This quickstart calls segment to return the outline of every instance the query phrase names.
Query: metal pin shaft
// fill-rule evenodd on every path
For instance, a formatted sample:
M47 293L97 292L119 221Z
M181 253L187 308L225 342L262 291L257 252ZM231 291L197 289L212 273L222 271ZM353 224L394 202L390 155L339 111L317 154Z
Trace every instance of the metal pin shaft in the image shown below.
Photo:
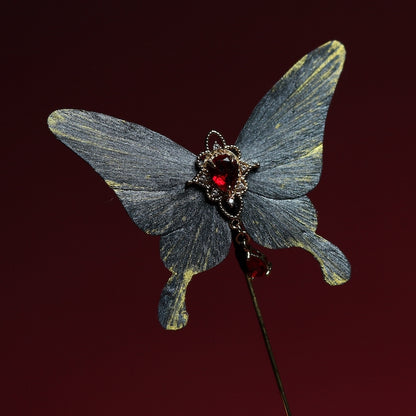
M273 371L284 407L287 416L291 416L291 414L280 376L277 367L276 362L274 357L269 339L267 333L262 316L256 297L252 283L252 279L245 273L247 283L256 313L260 327L266 347L272 367Z

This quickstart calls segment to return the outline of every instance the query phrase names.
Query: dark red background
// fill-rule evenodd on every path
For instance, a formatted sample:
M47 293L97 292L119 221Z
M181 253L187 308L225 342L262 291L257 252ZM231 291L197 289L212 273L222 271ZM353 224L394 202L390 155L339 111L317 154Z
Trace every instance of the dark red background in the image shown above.
M194 278L188 292L189 325L181 332L165 332L157 322L158 297L169 275L159 258L158 238L145 235L133 224L110 189L90 167L54 138L45 125L48 114L58 108L80 108L101 112L142 124L167 136L196 153L201 150L206 132L215 127L232 143L258 100L302 55L333 38L345 43L348 58L329 112L325 138L323 176L319 185L310 195L319 212L319 233L341 247L352 263L352 280L343 287L329 287L323 282L318 264L309 253L296 249L266 252L275 265L271 279L254 281L293 415L414 415L415 332L414 216L414 50L410 41L414 34L413 14L404 2L325 1L284 3L200 2L70 2L20 3L2 12L2 115L2 197L1 350L1 414L8 415L170 415L284 415L244 280L232 255L218 267Z

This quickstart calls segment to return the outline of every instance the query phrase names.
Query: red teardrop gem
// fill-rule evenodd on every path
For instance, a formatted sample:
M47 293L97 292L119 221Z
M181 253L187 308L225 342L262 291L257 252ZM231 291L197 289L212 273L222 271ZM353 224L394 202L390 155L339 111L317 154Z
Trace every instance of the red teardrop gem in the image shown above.
M246 260L247 273L250 278L261 277L265 276L268 270L268 264L262 259L258 257L252 256L250 256L250 258Z
M216 157L211 160L214 166L210 165L206 166L211 177L213 182L221 191L226 192L229 187L233 188L235 185L238 178L238 164L236 160L230 158L230 155L224 154Z

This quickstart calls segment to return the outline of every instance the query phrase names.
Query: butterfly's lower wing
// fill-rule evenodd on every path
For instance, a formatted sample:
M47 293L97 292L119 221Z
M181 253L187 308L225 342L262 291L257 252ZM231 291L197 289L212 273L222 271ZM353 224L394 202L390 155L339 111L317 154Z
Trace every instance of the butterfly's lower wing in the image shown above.
M256 107L241 132L236 143L239 147L245 160L249 162L258 162L260 167L248 177L249 190L245 196L245 206L242 216L247 229L256 242L264 246L275 248L299 246L311 252L319 260L326 281L331 284L340 284L349 279L350 273L349 263L339 249L315 233L317 222L313 206L304 195L316 186L320 177L322 165L322 147L326 116L345 58L345 49L337 40L325 44L310 53L297 62L263 98Z
M60 140L91 165L115 192L132 219L147 234L162 235L160 248L163 261L173 274L162 294L159 311L160 318L162 325L171 329L179 328L186 323L184 301L186 287L193 275L208 269L221 262L228 252L231 238L228 230L224 231L224 222L214 207L207 204L200 192L192 187L186 187L186 182L195 176L195 155L167 138L144 127L102 114L78 110L67 109L56 111L50 115L48 122L50 129ZM213 230L221 230L221 232L209 233ZM168 318L175 315L180 318ZM176 301L176 307L172 306Z
M204 195L197 189L192 189L194 196L200 203L194 205L188 215L197 220L188 222L184 227L163 235L160 242L162 259L167 268L172 271L172 275L162 292L159 307L159 320L166 329L178 329L186 325L188 317L184 303L186 287L193 275L213 267L225 258L228 253L231 240L231 233L227 222L220 218L217 207L206 202ZM191 255L184 256L184 253L191 253ZM193 249L198 246L198 250Z
M256 242L265 247L274 249L278 248L299 247L309 251L320 263L325 281L331 285L341 284L348 280L350 275L350 265L344 254L333 244L316 234L317 220L315 209L310 201L306 196L294 199L278 200L264 197L249 191L245 197L245 204L242 217L245 226L248 232Z

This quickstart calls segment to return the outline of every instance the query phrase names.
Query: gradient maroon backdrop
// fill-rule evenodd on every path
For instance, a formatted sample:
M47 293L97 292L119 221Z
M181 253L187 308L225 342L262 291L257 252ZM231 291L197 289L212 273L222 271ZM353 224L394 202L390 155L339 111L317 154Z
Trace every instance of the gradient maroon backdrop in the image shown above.
M190 315L188 326L179 332L163 331L157 320L157 301L169 274L159 259L158 238L146 235L133 224L112 191L87 164L54 138L45 125L48 114L58 108L79 108L101 112L144 125L167 136L196 153L202 149L205 134L214 127L233 143L258 99L304 54L333 38L345 43L348 57L329 112L325 136L323 177L310 196L320 214L318 232L340 247L352 263L352 281L341 287L328 287L323 281L318 263L301 249L266 251L274 265L272 276L254 283L294 416L414 415L415 334L414 329L416 280L414 274L414 143L414 53L410 42L415 30L411 11L404 2L327 1L282 3L198 2L68 2L18 3L3 10L2 37L2 181L1 366L0 413L4 415L132 416L141 415L284 415L244 279L232 254L219 266L194 278L189 288L187 304Z

